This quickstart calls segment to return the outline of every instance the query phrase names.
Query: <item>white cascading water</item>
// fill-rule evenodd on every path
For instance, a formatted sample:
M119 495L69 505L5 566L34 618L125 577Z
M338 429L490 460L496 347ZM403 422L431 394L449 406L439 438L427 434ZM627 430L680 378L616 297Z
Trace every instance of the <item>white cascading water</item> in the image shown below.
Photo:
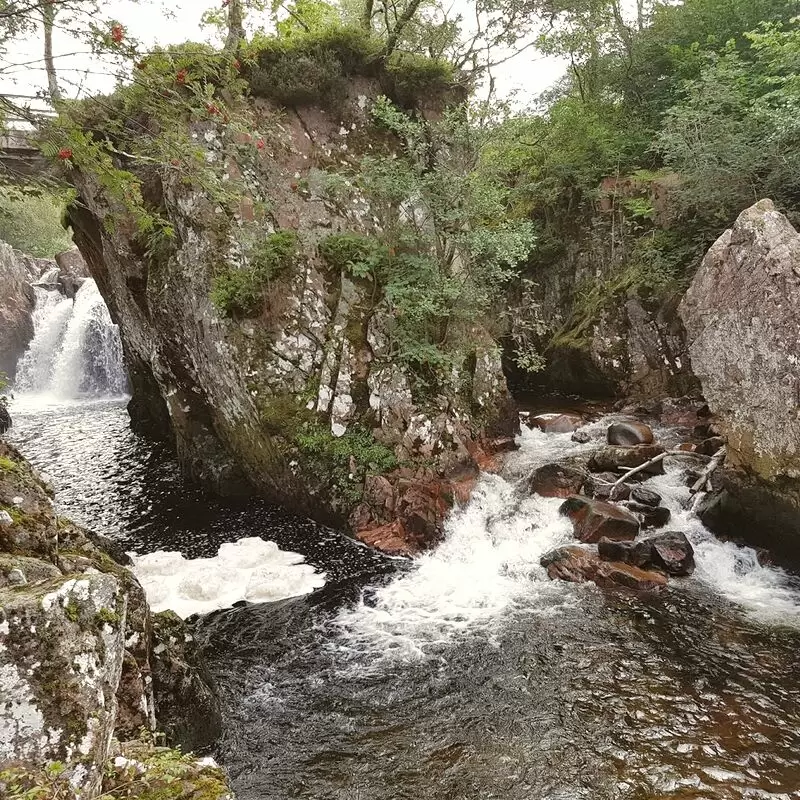
M483 476L469 503L451 516L443 545L418 560L412 570L386 585L366 592L359 605L341 612L336 621L344 636L335 646L374 653L376 664L387 658L412 659L428 656L436 647L470 631L483 628L489 637L500 619L512 614L554 614L565 604L575 604L587 592L600 591L592 585L580 586L549 580L539 562L542 555L563 544L575 543L569 522L557 512L562 501L531 496L516 481L540 466L575 454L588 453L596 447L609 422L608 417L590 427L597 438L585 446L572 442L569 434L550 434L524 429L520 441L521 449L511 456L503 476ZM800 626L800 588L784 570L760 565L753 549L719 541L686 509L690 493L680 480L682 469L678 463L667 466L668 474L651 479L646 485L660 493L673 515L667 529L684 531L694 546L697 566L694 576L686 580L698 580L765 622Z
M26 392L44 391L50 385L60 344L73 309L73 301L56 290L42 287L34 287L35 297L35 306L32 316L34 336L27 350L18 363L15 385L18 390Z
M16 391L25 393L46 394L62 400L90 397L123 395L126 391L127 382L122 359L122 347L117 326L112 322L107 308L93 280L89 279L84 282L73 300L66 298L54 289L35 287L36 303L33 315L34 337L28 349L19 362L15 384Z

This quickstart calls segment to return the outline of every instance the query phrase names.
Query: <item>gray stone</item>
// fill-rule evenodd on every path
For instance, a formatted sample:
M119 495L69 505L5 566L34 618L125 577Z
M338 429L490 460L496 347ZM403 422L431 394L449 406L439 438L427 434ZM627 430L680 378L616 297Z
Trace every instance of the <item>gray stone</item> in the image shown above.
M16 760L37 763L60 761L70 765L72 782L90 797L99 790L102 779L102 765L109 755L116 713L115 695L123 659L126 603L115 576L104 574L88 574L21 588L0 590L0 762Z

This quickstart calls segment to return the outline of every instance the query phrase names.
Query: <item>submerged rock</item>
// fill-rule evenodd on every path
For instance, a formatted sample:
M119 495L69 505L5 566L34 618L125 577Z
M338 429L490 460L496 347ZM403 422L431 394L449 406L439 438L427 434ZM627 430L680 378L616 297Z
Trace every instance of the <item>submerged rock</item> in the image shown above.
M639 532L640 524L637 518L624 509L610 503L579 496L571 496L560 508L560 513L570 518L576 538L585 543L596 543L602 538L617 540L634 540Z
M579 492L587 477L586 471L571 466L560 464L547 464L537 469L531 476L528 482L529 491L536 493L543 497L549 497L566 498Z
M600 472L631 469L645 464L652 459L664 452L663 448L657 445L621 446L608 445L594 453L589 463L589 469L595 472ZM649 475L659 475L664 474L663 461L659 461L645 468L642 473Z
M626 446L643 445L649 445L654 443L654 437L652 429L646 424L639 422L619 422L609 426L607 432L607 440L610 445Z
M631 488L630 499L634 502L648 506L654 507L658 507L662 501L662 497L657 492L641 486L637 486Z
M585 424L583 418L579 415L567 413L548 413L535 416L530 419L529 424L546 433L571 433L576 431Z

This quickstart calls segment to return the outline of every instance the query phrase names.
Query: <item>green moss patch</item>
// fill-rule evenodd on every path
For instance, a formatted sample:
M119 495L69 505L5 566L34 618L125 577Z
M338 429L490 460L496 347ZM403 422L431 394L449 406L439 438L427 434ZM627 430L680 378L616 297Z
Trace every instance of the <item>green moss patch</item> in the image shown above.
M296 262L299 250L299 239L294 231L285 230L274 233L252 245L248 258L248 267L238 268L227 265L218 271L214 279L210 298L214 304L226 317L245 317L257 315L264 295L264 290L270 282L279 278L291 269Z

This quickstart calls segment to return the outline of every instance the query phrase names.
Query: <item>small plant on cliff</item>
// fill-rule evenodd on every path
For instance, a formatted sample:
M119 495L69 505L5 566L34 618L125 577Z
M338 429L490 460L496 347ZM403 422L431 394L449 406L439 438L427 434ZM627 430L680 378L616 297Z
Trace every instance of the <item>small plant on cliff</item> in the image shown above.
M212 301L223 314L230 317L239 316L249 316L257 313L263 298L265 288L273 281L288 271L296 261L299 250L299 240L295 231L278 231L253 244L247 259L248 265L243 268L225 266L214 279L211 295Z
M340 437L336 437L320 422L306 422L302 430L295 436L295 443L302 456L305 465L320 474L328 476L328 480L339 500L349 507L355 506L361 499L365 477L370 474L377 475L389 473L399 465L393 449L377 442L369 430L354 428Z

